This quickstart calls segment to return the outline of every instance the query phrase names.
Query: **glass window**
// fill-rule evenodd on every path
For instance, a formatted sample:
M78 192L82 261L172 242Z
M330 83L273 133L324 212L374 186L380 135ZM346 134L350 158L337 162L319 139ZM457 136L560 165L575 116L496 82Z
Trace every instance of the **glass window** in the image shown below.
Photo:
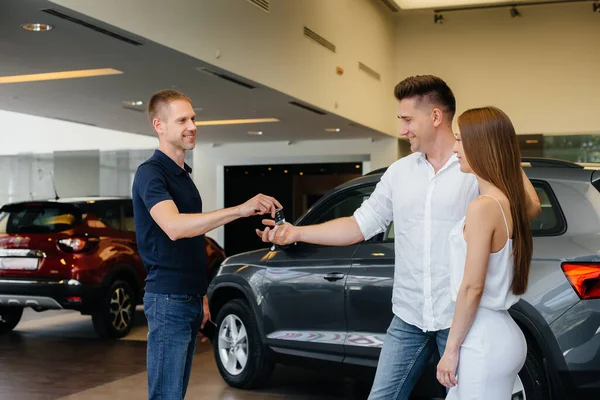
M79 205L84 209L95 216L107 226L114 229L121 230L121 207L119 202L111 201L100 201L93 203L89 202Z
M540 200L542 211L540 215L534 220L530 224L533 236L544 236L559 235L563 233L565 226L557 201L550 188L546 183L538 182L533 182L534 188L535 188ZM394 239L394 224L392 221L386 232L383 239L393 241Z
M135 228L133 212L133 206L131 201L130 201L123 203L123 209L124 213L123 218L122 230L131 232L135 232Z
M21 203L3 207L0 213L0 233L55 233L70 229L80 223L82 218L81 212L76 208L70 205L57 203Z
M333 219L352 216L357 208L359 208L362 204L370 195L376 186L370 185L352 189L343 192L333 197L321 205L310 214L313 214L305 220L304 225L309 224L319 224Z
M566 228L563 216L557 201L549 185L539 181L531 181L536 191L540 201L542 210L540 215L530 223L533 236L550 236L562 234Z

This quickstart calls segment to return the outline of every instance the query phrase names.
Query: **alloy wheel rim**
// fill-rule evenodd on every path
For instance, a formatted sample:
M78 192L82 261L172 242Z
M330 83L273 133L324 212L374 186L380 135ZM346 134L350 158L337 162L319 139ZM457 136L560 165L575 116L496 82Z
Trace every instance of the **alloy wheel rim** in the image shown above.
M248 336L246 328L240 318L233 314L229 314L223 320L220 326L218 336L218 350L221 363L227 372L232 375L237 376L243 372L248 362Z
M122 287L118 287L113 291L110 301L109 309L112 326L118 331L124 331L131 323L133 307L130 294Z

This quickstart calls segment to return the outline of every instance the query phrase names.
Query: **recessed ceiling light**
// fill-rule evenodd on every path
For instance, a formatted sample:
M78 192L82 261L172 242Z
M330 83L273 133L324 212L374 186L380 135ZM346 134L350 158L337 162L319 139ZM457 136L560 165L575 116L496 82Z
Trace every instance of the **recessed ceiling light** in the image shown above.
M326 128L325 131L330 132L340 132L340 128Z
M44 73L12 76L0 76L0 84L13 83L18 83L40 81L67 79L90 77L120 74L124 72L110 68L104 68L102 69L80 70Z
M227 120L214 120L200 121L196 121L196 125L199 126L222 125L244 124L261 123L275 122L279 122L279 120L275 118L263 118L261 119L249 119Z
M40 23L30 23L28 24L22 24L21 27L26 30L30 31L39 32L44 32L53 29L53 26L51 25Z
M248 131L247 134L250 135L259 136L263 134L263 132L261 131Z
M139 101L124 101L123 103L128 106L139 107L144 105L144 103L145 102L137 100Z

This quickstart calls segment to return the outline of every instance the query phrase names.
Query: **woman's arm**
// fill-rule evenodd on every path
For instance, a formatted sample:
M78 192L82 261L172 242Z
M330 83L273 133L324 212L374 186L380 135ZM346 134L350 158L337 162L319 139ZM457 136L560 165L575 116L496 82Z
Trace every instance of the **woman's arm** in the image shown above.
M541 206L539 198L536 191L531 182L525 173L523 169L522 170L523 182L526 195L526 206L527 214L529 221L531 221L541 214Z
M491 250L494 227L493 219L488 218L494 212L493 207L499 208L494 199L484 198L479 198L470 203L467 209L466 226L467 255L463 279L457 297L454 316L444 354L438 365L437 377L439 381L448 388L457 384L456 375L460 348L472 324L483 293L489 257Z

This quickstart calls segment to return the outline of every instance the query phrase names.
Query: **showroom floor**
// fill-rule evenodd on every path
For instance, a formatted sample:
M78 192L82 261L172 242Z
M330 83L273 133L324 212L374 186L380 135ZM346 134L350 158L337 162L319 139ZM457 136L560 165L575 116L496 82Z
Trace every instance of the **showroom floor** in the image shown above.
M0 400L52 400L56 399L69 400L119 399L132 400L147 398L145 365L146 335L147 330L143 312L138 310L138 324L126 339L115 341L100 340L95 336L90 318L70 311L48 311L40 314L26 308L23 319L14 332L0 337ZM274 400L283 399L362 399L366 395L356 393L352 380L312 371L286 367L277 367L274 375L267 387L259 391L242 391L233 389L224 384L216 368L211 347L206 343L198 346L188 392L187 399L219 399L223 400L264 399Z

